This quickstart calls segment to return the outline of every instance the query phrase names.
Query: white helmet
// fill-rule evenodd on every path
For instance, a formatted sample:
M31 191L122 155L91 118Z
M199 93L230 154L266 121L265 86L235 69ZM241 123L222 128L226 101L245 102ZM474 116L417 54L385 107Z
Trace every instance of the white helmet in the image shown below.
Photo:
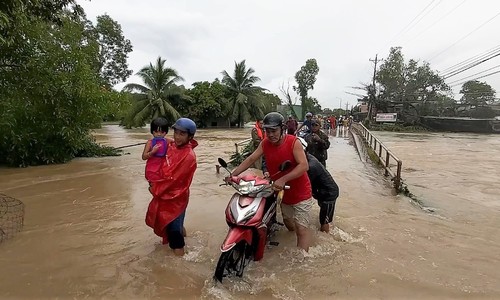
M297 137L297 138L300 142L304 150L306 150L308 144L307 143L304 138L300 137Z

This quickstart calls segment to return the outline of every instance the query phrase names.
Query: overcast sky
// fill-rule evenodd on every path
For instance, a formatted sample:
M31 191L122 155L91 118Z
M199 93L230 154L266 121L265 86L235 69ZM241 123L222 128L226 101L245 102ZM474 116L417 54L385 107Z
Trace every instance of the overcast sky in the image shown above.
M500 46L500 1L445 0L403 1L392 0L324 1L266 0L243 1L237 0L189 0L181 1L159 0L91 0L78 0L85 10L89 19L95 23L97 16L106 13L121 25L125 37L131 40L133 51L129 56L129 65L134 73L160 56L185 79L184 86L191 87L192 82L219 79L223 70L233 73L235 63L245 59L248 67L252 67L261 80L258 84L283 98L279 90L282 83L294 84L294 75L308 58L316 58L320 70L314 88L309 94L318 99L323 108L335 108L354 105L357 97L347 92L360 93L350 87L371 82L374 66L370 59L387 57L391 46L400 46L407 62L410 58L430 62L432 70L442 72L450 67ZM500 70L500 56L446 80L447 83L493 68L470 79ZM500 93L500 73L477 80L485 81ZM142 83L138 77L131 76L127 82ZM456 100L459 96L459 86L454 89Z

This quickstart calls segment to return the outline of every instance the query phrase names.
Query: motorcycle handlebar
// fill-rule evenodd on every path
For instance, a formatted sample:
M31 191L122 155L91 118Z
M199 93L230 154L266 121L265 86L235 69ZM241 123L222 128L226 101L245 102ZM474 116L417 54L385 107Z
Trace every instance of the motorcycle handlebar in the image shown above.
M219 185L219 186L236 185L237 185L237 183L233 181L229 181L231 182L227 182L220 184ZM289 190L290 188L290 186L286 185L283 188L283 190ZM272 182L267 186L270 188L272 188Z

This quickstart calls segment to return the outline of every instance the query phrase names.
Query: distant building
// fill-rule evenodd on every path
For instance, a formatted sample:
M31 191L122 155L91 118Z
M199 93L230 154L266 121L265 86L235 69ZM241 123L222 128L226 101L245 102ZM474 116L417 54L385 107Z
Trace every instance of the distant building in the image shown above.
M289 105L277 105L277 112L281 113L285 118L291 115L293 116L294 115L292 112L292 108L296 115L297 116L297 120L300 120L302 117L302 109L301 105L292 105L291 109Z

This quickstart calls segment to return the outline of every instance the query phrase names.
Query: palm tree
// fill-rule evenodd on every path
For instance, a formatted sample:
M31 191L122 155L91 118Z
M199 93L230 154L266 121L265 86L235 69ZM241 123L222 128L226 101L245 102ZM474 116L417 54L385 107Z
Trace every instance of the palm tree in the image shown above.
M126 126L143 126L145 122L160 116L164 117L173 122L181 116L172 103L182 96L182 91L175 83L185 80L173 69L165 66L166 61L159 56L154 66L151 62L148 66L143 67L136 75L142 78L144 85L132 83L125 86L122 90L131 92L136 91L140 92L136 95L136 100L129 116Z
M241 127L243 123L243 118L245 113L249 114L251 118L256 118L262 116L262 104L256 92L266 90L253 84L261 80L259 77L252 75L255 71L251 68L246 69L245 60L238 63L235 62L235 68L233 78L225 71L222 72L223 77L222 82L232 93L230 100L229 110L228 115L236 118L239 127Z

